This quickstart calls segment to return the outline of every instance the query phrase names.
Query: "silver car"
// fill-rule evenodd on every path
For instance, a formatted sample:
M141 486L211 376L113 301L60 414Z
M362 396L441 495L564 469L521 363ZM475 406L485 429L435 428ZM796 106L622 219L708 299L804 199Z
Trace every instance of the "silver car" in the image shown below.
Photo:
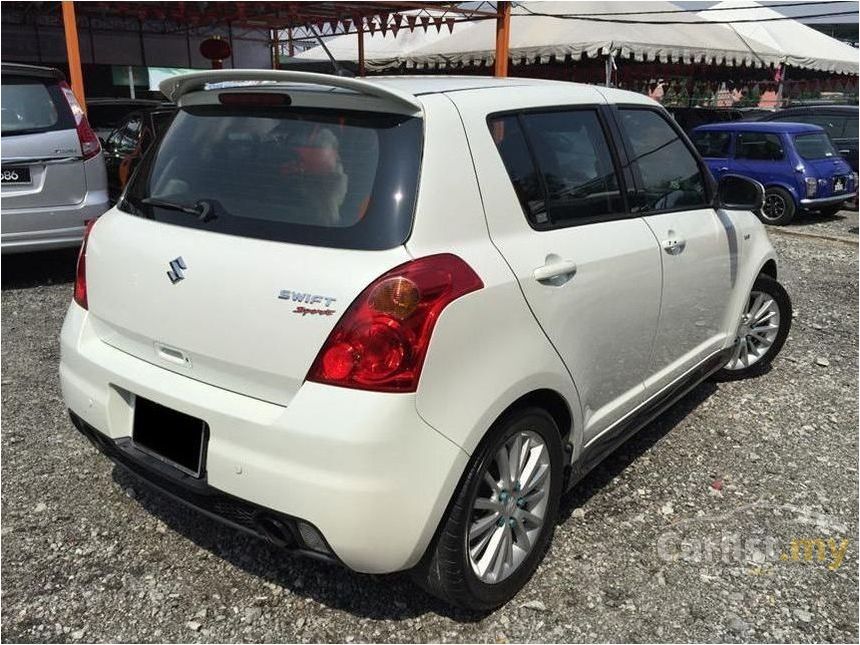
M3 254L78 246L81 242L86 222L95 219L109 208L105 165L99 141L61 72L56 69L4 63L2 69L2 196L0 200L0 234Z

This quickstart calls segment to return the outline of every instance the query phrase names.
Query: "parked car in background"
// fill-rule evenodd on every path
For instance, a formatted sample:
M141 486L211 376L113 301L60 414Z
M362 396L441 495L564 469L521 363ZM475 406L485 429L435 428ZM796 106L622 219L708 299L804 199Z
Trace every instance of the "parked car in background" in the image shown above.
M2 202L0 209L3 253L53 249L80 245L86 222L100 216L109 207L105 166L99 141L61 72L51 68L3 63L2 68Z
M856 105L808 105L799 107L791 107L753 117L756 121L789 122L805 123L821 126L831 138L840 154L846 159L854 172L858 172L858 116L860 116L860 108Z
M686 136L658 103L638 94L600 87L530 79L432 76L361 79L297 72L236 69L193 73L164 80L161 91L181 104L169 127L135 172L119 203L91 228L79 259L75 289L61 334L60 381L74 425L108 457L191 506L272 542L371 574L411 569L419 583L450 603L484 611L506 602L527 582L545 554L554 531L561 495L621 443L712 373L735 379L763 373L778 353L791 327L791 301L777 280L776 254L755 214L764 196L759 183L728 174L716 186Z
M125 116L104 142L104 154L108 177L109 192L112 203L116 201L134 170L154 141L170 123L176 112L175 106L162 104L148 109L135 111Z
M116 129L125 116L134 111L154 108L164 104L163 101L147 99L115 98L107 98L98 97L86 99L87 105L87 116L91 126L101 140L105 141L112 131Z
M823 128L814 125L786 122L735 122L700 126L692 131L692 140L716 179L727 173L736 173L759 181L765 188L765 201L759 213L760 218L767 224L784 225L792 221L798 212L813 210L832 215L857 195L857 176L845 160L841 157Z
M689 132L697 126L705 124L728 122L740 120L746 116L742 110L737 108L680 107L668 107L667 110L685 132Z

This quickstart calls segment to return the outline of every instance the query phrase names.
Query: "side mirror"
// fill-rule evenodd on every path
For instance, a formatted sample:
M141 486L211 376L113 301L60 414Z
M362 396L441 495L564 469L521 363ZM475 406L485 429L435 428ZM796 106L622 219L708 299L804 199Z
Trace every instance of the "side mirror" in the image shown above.
M757 211L762 207L764 200L764 187L759 182L737 174L725 174L720 177L718 184L715 207L724 209Z

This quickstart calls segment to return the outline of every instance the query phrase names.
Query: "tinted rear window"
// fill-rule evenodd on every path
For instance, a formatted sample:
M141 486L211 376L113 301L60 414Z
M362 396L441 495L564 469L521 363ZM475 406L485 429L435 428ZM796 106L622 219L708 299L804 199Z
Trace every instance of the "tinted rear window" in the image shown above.
M823 133L810 133L795 136L795 147L802 158L810 160L834 157L838 154L827 135Z
M235 235L312 245L361 249L385 249L403 244L411 229L422 147L421 119L399 115L300 108L237 108L208 105L185 107L179 111L154 152L148 156L134 176L121 206L126 211L169 223ZM203 223L192 215L142 203L148 197L191 206L204 200L216 217Z
M0 98L0 107L2 107L2 135L22 134L74 128L73 118L60 89L56 82L42 79L11 75L3 77Z

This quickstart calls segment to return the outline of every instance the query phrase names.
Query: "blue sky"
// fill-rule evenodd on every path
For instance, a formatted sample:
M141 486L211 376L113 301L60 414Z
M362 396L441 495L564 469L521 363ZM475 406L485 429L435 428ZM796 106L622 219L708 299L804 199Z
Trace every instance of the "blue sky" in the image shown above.
M820 4L810 3L806 6L788 7L775 7L774 10L789 16L807 15L832 12L853 11L853 15L839 16L828 18L815 18L806 20L802 22L837 23L858 23L858 2L853 1L836 4ZM673 3L683 8L702 9L716 5L717 1L701 0L679 0ZM763 5L784 3L788 0L760 0L759 4Z

